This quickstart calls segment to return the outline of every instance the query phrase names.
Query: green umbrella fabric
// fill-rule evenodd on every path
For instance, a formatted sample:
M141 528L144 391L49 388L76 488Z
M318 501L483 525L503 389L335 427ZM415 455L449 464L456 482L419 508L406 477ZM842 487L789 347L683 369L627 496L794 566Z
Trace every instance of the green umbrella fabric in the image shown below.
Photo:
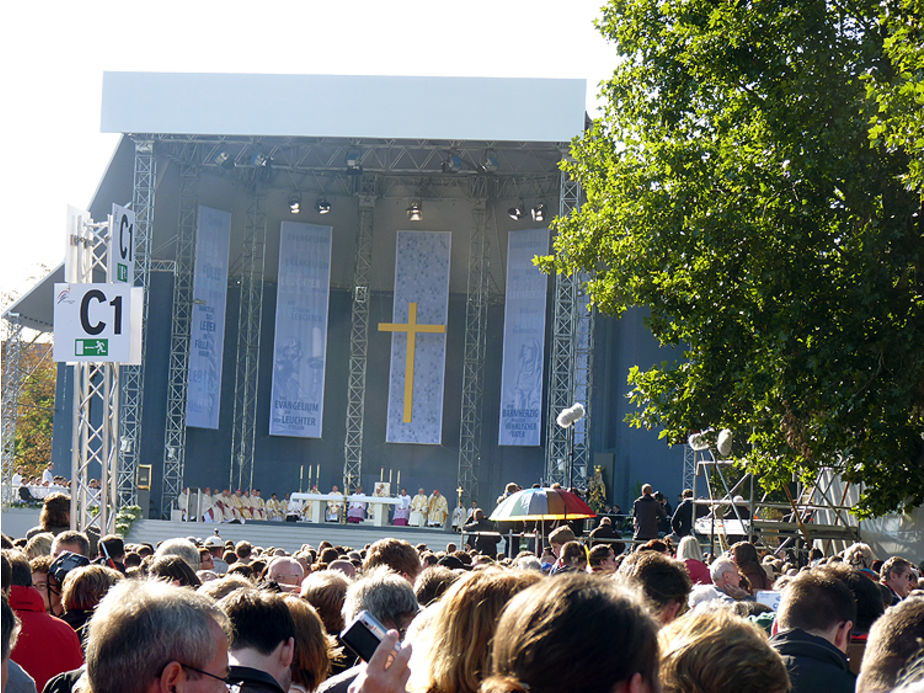
M493 521L516 521L593 518L597 515L584 501L575 494L560 488L529 488L514 493L500 503L492 513L489 519Z

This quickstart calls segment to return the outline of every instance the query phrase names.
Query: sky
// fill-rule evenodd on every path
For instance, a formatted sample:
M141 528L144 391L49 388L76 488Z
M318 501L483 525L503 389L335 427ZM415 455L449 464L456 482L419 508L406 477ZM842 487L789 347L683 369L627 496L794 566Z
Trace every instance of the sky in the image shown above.
M78 3L15 2L4 8L0 42L5 162L0 177L4 214L0 224L0 307L29 289L40 277L64 259L66 206L87 207L118 142L119 135L99 133L102 77L104 71L209 72L564 78L587 79L588 112L595 113L598 84L611 75L616 63L615 51L592 26L603 0L392 0L388 1L342 0L333 2L266 0L260 3L231 0L159 0L155 2L88 0Z

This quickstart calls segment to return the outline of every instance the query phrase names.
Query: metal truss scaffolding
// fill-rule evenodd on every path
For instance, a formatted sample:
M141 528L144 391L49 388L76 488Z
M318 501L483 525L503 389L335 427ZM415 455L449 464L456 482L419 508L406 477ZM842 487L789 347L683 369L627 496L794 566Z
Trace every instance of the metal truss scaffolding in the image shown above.
M574 485L580 487L586 485L589 452L588 435L590 428L590 386L592 381L593 315L586 307L586 299L581 289L581 277L559 274L555 276L553 319L551 340L547 416L546 483L567 483L573 453ZM562 171L560 181L559 216L565 216L578 206L581 193L579 184ZM577 402L583 404L586 411L585 417L575 425L573 431L557 426L556 419L559 412Z
M232 440L230 484L232 488L251 489L253 482L253 473L259 367L264 279L266 228L264 205L264 193L258 183L254 183L247 214L240 273L240 294Z
M12 480L15 464L15 443L19 398L22 381L22 326L19 314L9 313L5 326L5 337L3 346L2 395L2 457L2 472L3 504L7 505L12 501L17 490L12 487Z
M369 281L372 259L372 241L374 225L374 178L364 177L361 182L361 190L359 196L359 230L354 264L347 407L345 427L343 485L346 492L351 492L361 477L363 448L364 415L368 340L369 310Z
M488 297L488 247L486 229L486 207L483 194L479 200L476 192L468 270L467 287L460 430L458 473L459 490L472 499L477 489L477 477L481 454L482 430L482 415L486 345Z
M173 283L172 327L169 357L163 467L163 489L161 501L161 516L169 518L169 510L174 500L181 491L184 473L186 445L186 403L187 397L189 346L193 299L193 279L194 245L197 216L197 184L198 171L192 166L185 165L180 167L179 208Z
M135 273L135 285L144 288L144 306L142 320L142 353L141 366L122 366L120 376L119 445L121 461L116 482L120 505L133 505L137 503L136 477L142 434L144 380L144 366L147 348L147 327L150 297L151 250L156 184L156 164L153 139L135 139L135 151L132 206L136 216L134 231Z
M93 526L103 535L114 531L116 511L119 505L117 487L119 463L118 415L120 370L118 364L80 362L72 365L74 378L74 399L72 437L71 499L70 512L71 528L84 531ZM106 273L108 265L109 223L94 224L85 213L73 216L68 241L76 250L69 252L65 279L70 283L92 283L95 273ZM90 488L89 480L95 471L95 464L100 468L100 488Z

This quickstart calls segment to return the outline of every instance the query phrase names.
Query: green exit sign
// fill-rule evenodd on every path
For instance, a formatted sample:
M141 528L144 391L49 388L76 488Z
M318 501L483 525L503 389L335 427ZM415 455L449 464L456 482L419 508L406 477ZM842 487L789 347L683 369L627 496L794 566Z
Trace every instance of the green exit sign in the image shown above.
M128 266L121 263L117 263L117 269L118 281L127 282L128 280Z
M75 356L108 356L108 339L77 339L75 342Z

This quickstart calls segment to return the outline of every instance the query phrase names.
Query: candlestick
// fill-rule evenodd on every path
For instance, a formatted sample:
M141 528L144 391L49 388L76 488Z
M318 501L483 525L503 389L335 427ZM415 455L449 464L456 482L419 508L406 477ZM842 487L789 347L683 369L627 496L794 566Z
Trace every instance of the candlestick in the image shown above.
M304 465L300 465L299 491L300 492L302 492L303 487L304 469Z
M393 470L391 469L389 469L389 485L391 485L392 481L392 474Z
M396 484L396 490L400 492L401 476L401 471L399 470L397 471Z
M380 470L380 482L384 481L384 467L381 467Z

